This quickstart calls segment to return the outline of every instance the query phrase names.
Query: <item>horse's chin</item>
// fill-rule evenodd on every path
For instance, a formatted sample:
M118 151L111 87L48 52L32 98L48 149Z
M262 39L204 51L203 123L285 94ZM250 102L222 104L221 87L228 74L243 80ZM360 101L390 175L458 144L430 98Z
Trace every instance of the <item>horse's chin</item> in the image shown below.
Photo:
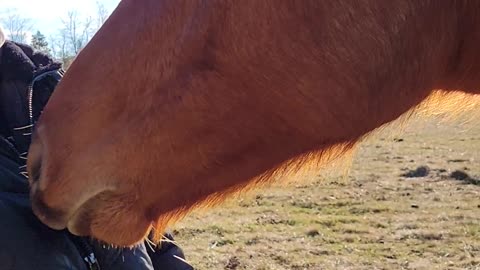
M141 242L147 237L151 227L151 222L141 215L137 213L132 213L128 212L128 208L120 209L115 205L104 202L101 198L93 198L80 207L68 221L67 228L72 234L79 236L88 236L110 245L124 247L131 247Z
M99 227L88 225L82 221L80 216L73 217L75 219L70 220L66 228L73 234L79 236L83 236L90 237L106 244L109 245L121 247L131 247L136 245L140 243L147 237L149 230L144 230L140 228L133 228L129 229L128 233L118 230L114 230L115 226L111 225L106 225L106 227Z

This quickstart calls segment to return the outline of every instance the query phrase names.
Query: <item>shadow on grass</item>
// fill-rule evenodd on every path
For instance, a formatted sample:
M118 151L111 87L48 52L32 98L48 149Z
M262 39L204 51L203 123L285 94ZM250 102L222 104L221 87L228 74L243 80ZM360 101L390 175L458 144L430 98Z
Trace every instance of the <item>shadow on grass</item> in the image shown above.
M480 180L470 177L466 172L459 170L455 170L457 171L453 171L450 175L450 177L456 180L461 181L465 184L468 184L480 186Z

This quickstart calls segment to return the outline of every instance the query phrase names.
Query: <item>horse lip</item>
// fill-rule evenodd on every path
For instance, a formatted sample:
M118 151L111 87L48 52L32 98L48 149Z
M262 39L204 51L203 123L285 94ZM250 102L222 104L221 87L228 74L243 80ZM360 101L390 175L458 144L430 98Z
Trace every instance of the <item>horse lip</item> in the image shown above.
M79 236L84 236L90 234L90 226L86 224L87 220L84 220L83 212L85 203L89 201L88 200L77 208L70 211L59 209L54 209L50 207L44 202L43 195L42 191L36 190L37 183L33 183L31 191L32 208L34 213L41 222L50 228L56 230L61 230L68 229L72 233ZM78 221L82 221L80 225ZM88 226L81 226L86 225Z
M31 193L30 191L32 204L32 209L34 213L40 221L49 227L56 230L62 230L66 228L69 217L68 212L60 209L54 209L48 206L44 201L44 196L43 192L38 189L38 182L31 184Z

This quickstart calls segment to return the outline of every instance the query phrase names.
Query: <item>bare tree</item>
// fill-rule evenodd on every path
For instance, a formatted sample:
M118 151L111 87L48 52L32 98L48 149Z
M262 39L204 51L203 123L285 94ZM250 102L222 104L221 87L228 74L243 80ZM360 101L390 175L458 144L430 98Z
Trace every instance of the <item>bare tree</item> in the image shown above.
M49 48L52 56L54 57L58 57L59 52L59 48L57 44L57 38L55 36L51 35L48 38Z
M100 28L107 19L110 13L100 1L96 1L97 8L95 17L87 16L83 16L76 10L69 10L61 21L61 29L53 36L49 37L50 50L53 56L65 64L69 63L86 45L90 40L95 32Z
M92 17L81 18L76 10L73 10L68 12L66 17L62 21L64 27L61 32L61 36L66 38L68 42L68 46L72 55L76 55L87 43L90 39L93 31L92 28L92 24L93 20Z
M30 19L23 17L18 13L14 10L10 10L6 12L6 14L1 20L5 31L8 38L13 41L23 43L27 43L28 37L28 32L30 32L32 28L32 23Z
M55 35L51 35L49 38L50 49L54 57L62 61L70 55L67 44L68 44L68 39L66 33L66 31L62 29Z
M102 26L109 16L110 13L106 8L104 4L97 0L96 3L97 10L96 27L98 29Z
M92 17L90 16L83 19L83 28L79 46L79 50L80 50L89 42L95 31L93 27L93 23L94 21Z

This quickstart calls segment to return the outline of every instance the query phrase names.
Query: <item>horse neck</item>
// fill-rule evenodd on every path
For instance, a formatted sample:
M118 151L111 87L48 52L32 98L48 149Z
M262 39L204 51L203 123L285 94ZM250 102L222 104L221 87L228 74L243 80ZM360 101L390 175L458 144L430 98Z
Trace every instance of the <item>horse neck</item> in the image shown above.
M123 117L152 119L138 128L144 132L138 136L137 148L144 149L150 147L158 150L156 156L137 166L167 179L176 179L177 183L169 183L168 190L145 189L146 197L152 198L151 217L173 211L180 206L191 206L203 201L216 201L237 190L274 179L275 172L285 172L283 165L298 168L312 160L323 162L336 153L341 154L370 131L397 118L421 103L436 88L475 89L479 68L477 48L479 31L474 31L479 24L476 17L464 16L466 8L452 10L451 4L443 4L428 12L429 6L421 6L418 14L399 3L383 13L361 8L345 12L348 2L336 1L340 8L324 7L321 1L311 7L310 22L304 22L300 14L291 13L286 1L269 1L238 2L238 6L219 5L225 12L215 14L216 1L200 7L178 1L166 2L161 16L152 11L161 8L156 0L136 7L134 1L124 0L115 22L106 24L112 31L89 48L84 59L95 59L87 54L106 50L94 46L108 45L109 51L102 56L106 59L119 59L148 69L139 68L124 78L121 67L111 65L110 77L115 77L123 89L148 98L147 103L127 103L128 93L117 93L116 102L123 102L131 114ZM124 27L120 19L137 13L144 16L133 28ZM75 68L88 70L89 63L78 62ZM286 17L263 16L265 14L287 14ZM347 12L356 12L353 21ZM124 40L144 40L138 44ZM271 12L272 8L284 10L276 13ZM162 164L161 160L168 160L168 165ZM384 22L391 27L380 27ZM331 149L340 145L338 152Z
M480 14L478 11L480 8L480 3L477 1L465 1L460 3L464 16L459 17L458 29L454 37L456 41L456 46L453 50L452 56L449 63L447 72L438 88L448 90L461 91L472 94L476 94L480 93L480 54L478 50L480 43Z

